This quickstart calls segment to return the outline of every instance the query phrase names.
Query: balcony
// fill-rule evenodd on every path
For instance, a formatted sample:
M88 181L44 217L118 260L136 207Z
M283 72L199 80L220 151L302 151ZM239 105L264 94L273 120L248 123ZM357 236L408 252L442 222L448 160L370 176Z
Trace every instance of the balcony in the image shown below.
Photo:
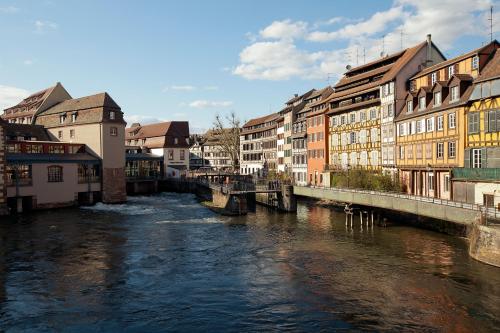
M488 181L498 181L500 178L500 168L452 168L452 175L454 180L462 180L481 181L479 180Z

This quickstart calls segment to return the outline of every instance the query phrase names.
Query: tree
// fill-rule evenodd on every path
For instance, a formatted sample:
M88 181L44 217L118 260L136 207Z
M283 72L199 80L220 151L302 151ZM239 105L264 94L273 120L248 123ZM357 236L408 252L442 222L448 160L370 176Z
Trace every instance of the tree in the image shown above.
M220 144L220 150L228 155L231 159L231 163L233 171L239 170L240 150L240 121L234 112L232 112L225 117L223 117L216 113L215 119L213 123L214 128L213 129L214 135L217 136L218 140Z

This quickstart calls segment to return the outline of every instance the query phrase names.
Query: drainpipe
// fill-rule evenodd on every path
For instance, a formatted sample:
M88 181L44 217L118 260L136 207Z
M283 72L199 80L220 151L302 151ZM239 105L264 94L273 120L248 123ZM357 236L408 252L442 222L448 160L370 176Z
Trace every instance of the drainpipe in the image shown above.
M432 62L432 45L431 34L427 34L427 38L426 55L426 66L431 66Z

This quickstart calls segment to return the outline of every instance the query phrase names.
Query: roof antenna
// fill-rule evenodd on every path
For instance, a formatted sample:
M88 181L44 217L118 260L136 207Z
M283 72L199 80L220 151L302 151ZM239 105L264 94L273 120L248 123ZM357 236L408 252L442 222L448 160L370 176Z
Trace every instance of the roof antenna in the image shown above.
M490 18L488 19L490 22L490 42L494 41L493 40L493 6L490 6Z

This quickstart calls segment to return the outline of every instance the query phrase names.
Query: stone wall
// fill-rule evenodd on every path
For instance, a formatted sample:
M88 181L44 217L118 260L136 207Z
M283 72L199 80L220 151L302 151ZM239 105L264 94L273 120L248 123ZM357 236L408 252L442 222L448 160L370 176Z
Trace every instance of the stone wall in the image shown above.
M476 224L474 224L469 235L470 245L469 250L469 254L475 259L482 262L499 267L500 267L500 226L487 226Z
M126 201L126 189L125 172L124 168L103 168L102 185L102 201L105 203L120 203Z

